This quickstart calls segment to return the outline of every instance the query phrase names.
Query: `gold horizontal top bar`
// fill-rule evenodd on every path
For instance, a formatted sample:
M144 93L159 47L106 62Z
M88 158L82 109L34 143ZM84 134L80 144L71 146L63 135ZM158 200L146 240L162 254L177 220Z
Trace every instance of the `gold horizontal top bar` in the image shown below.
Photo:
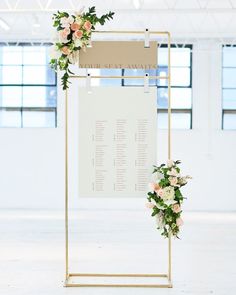
M145 31L121 31L116 30L112 31L93 31L93 33L101 33L101 34L105 33L110 34L108 33L113 34L144 34ZM149 31L150 34L164 35L168 35L169 37L170 33L171 32L165 31Z
M107 78L116 79L114 78L123 79L142 79L146 78L151 79L164 79L168 80L169 78L169 76L90 76L92 78L101 78L105 79ZM87 78L88 76L82 75L84 76L80 76L77 75L73 76L69 76L69 78Z

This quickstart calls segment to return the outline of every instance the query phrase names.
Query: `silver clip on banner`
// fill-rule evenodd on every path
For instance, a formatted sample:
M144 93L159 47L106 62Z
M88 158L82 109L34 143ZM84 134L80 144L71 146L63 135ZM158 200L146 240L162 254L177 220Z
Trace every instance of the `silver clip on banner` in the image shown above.
M91 82L91 74L89 73L87 73L86 83L86 87L88 94L91 94L92 93Z
M145 36L144 47L146 48L150 48L150 36L149 29L145 29L145 34L144 38Z
M147 73L145 73L144 80L144 93L149 93L149 74Z

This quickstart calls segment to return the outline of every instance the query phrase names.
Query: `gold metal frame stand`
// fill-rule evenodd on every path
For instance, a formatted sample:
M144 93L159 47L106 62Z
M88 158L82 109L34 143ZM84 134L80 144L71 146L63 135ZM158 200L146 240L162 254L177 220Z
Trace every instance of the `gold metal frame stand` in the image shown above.
M122 273L113 274L109 273L69 273L69 226L68 219L69 221L68 206L69 199L68 188L68 92L66 89L65 102L65 281L64 286L67 287L131 287L154 288L172 288L172 261L171 236L169 236L168 241L168 272L165 274L144 274L136 273L132 274ZM79 278L85 277L94 278L102 277L101 278L148 278L165 278L167 282L162 284L158 283L144 283L140 284L136 283L75 283L71 280L76 277ZM171 83L170 60L170 51L171 47L170 34L169 32L158 32L154 31L149 34L163 35L167 35L168 51L168 75L164 77L162 76L149 76L149 79L166 79L168 82L168 159L171 159ZM116 34L144 34L140 31L99 31L95 33ZM113 79L117 78L138 79L144 79L140 76L133 77L135 76L93 76L90 78L109 78ZM70 78L85 78L88 76L72 76Z

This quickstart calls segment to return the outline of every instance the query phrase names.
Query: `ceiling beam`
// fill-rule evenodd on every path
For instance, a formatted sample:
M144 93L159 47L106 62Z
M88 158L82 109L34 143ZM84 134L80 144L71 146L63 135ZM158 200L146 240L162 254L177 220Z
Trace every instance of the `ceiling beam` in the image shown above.
M141 9L137 10L133 9L115 9L115 7L110 9L115 11L115 13L119 13L121 14L126 13L131 14L129 13L138 14L146 13L157 14L210 14L229 14L236 13L236 8L199 8L193 9L188 8L160 9ZM22 9L18 8L14 9L15 8L0 8L0 13L51 13L60 10L65 10L69 12L75 12L73 11L75 10L70 7L66 8L45 8L39 9L41 8L34 9L28 8L30 9ZM97 9L98 12L103 12L103 10L101 9Z

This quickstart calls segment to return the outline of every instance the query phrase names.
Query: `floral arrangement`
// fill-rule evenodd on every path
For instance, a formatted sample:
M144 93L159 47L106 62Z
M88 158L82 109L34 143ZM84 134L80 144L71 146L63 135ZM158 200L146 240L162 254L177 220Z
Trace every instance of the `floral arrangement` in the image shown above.
M152 216L156 217L158 228L161 232L164 237L174 236L178 238L178 234L181 226L183 225L183 221L181 217L182 210L181 206L184 198L180 190L181 187L187 184L188 180L192 178L189 176L181 176L180 172L180 168L177 166L181 163L178 159L177 161L168 160L167 164L163 164L159 166L154 166L154 170L153 172L154 178L154 182L150 183L150 190L152 190L148 192L148 200L147 207L152 209Z
M86 49L90 43L91 38L91 34L95 29L96 24L104 25L107 20L113 19L114 12L110 12L99 17L96 14L95 8L94 6L90 8L89 7L88 12L84 12L80 11L74 15L70 15L66 12L58 12L53 15L53 25L57 30L57 34L56 41L52 48L51 53L51 59L50 64L53 69L57 70L57 66L62 71L64 71L64 76L63 74L62 79L63 91L68 87L68 82L69 74L74 74L69 70L69 65L78 62L79 56L79 50Z

